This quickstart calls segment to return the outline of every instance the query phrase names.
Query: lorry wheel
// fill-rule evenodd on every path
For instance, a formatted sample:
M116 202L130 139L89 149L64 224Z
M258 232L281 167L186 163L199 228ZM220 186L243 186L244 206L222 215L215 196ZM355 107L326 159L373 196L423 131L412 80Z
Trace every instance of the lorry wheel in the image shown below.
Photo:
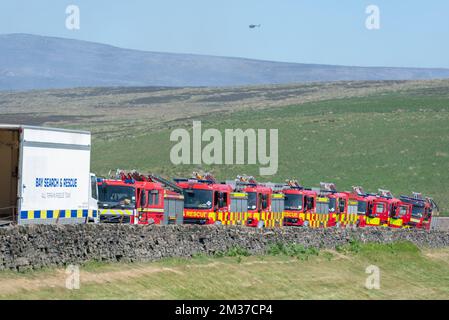
M335 226L336 228L340 228L340 222L336 222Z
M265 224L264 225L264 221L259 221L257 225L257 228L260 229L264 228Z
M216 221L215 220L214 225L218 225L216 226L221 225L222 225L222 222L220 221Z
M308 228L309 226L309 221L304 221L303 223L303 227Z

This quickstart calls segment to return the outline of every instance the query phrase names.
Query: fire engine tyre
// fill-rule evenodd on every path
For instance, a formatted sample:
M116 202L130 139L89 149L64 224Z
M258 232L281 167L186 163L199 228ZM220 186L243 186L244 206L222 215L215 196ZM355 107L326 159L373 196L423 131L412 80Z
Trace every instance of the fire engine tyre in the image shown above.
M336 228L340 228L340 222L336 222L335 226Z
M304 221L303 223L303 227L308 228L309 226L309 221Z
M216 221L215 220L214 225L222 225L222 222L220 221Z
M264 228L265 224L264 221L259 221L257 225L257 228L260 229Z

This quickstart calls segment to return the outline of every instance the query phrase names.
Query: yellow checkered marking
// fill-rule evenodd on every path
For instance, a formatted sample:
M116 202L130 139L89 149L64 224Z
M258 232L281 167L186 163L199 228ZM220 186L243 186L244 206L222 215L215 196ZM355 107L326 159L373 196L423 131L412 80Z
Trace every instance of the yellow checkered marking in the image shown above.
M278 212L279 213L269 212L254 213L244 212L218 212L216 216L212 212L210 216L214 221L220 221L224 225L246 225L249 219L254 219L260 221L264 221L265 227L271 228L272 227L280 227L283 225L284 213Z
M237 197L235 198L239 197L242 198L247 197L247 194L245 193L241 193L235 192L237 193L231 193L231 197Z
M376 218L366 217L366 223L372 225L380 225L380 218Z
M133 210L129 210L113 209L99 209L100 215L117 215L130 216L133 214Z
M393 218L389 218L389 224L400 227L403 225L403 220L401 218L397 219Z
M329 214L311 213L306 213L305 216L305 221L306 219L309 223L309 227L311 228L314 228L327 227L329 219Z
M355 213L347 214L349 213L340 213L337 220L342 226L351 225L355 225L359 219L359 215Z
M71 218L75 218L82 219L88 217L96 217L97 210L87 209L79 209L75 210L28 210L20 212L20 219L27 220L33 220L40 219L38 220L48 219ZM72 216L72 212L76 212L76 216Z

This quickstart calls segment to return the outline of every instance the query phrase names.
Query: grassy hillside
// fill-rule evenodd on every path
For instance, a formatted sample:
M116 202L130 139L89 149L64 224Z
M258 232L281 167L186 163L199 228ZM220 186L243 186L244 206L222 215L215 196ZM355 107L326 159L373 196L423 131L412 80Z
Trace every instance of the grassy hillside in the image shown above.
M369 191L375 191L379 188L390 188L395 195L419 191L433 196L445 213L449 212L449 80L430 81L404 81L346 82L215 88L169 88L165 87L91 88L0 93L0 122L42 125L90 130L93 134L93 171L103 175L116 168L137 169L173 176L190 175L193 169L211 170L219 179L232 178L242 173L258 176L258 166L237 165L195 166L173 166L170 161L169 152L174 143L169 141L170 132L177 127L191 129L192 120L201 120L204 128L230 129L253 128L279 129L279 170L275 177L257 177L261 180L283 181L287 177L297 177L305 186L317 186L320 181L334 181L339 189L348 189L355 184L359 184Z
M449 211L449 85L432 89L415 89L369 95L364 97L333 99L274 108L257 108L226 112L214 112L194 118L203 122L203 128L216 128L223 132L225 128L270 128L279 129L279 169L276 176L258 177L262 181L281 181L289 177L296 177L306 186L316 186L322 181L334 181L339 189L348 189L355 184L364 186L366 190L375 191L379 188L387 188L397 195L419 191L434 197L444 213ZM93 144L93 171L105 174L109 169L118 168L137 169L161 173L170 176L190 175L193 169L211 170L219 179L232 178L242 173L258 176L258 165L173 166L170 161L169 152L174 143L169 141L170 130L161 129L147 133L107 140L97 134ZM191 130L192 119L185 119L169 126L173 128L184 127Z
M66 290L65 285L65 273L63 269L29 272L22 274L7 272L0 272L0 299L7 299L260 299L449 299L449 250L445 249L421 251L411 244L405 243L398 243L391 245L368 244L364 245L355 244L333 251L316 251L298 250L290 254L274 248L266 256L245 256L245 252L239 251L230 252L224 257L207 257L199 256L189 260L179 259L165 260L153 263L129 264L101 264L91 263L81 268L81 284L79 290ZM367 276L366 269L370 264L380 268L380 290L366 289L365 284Z

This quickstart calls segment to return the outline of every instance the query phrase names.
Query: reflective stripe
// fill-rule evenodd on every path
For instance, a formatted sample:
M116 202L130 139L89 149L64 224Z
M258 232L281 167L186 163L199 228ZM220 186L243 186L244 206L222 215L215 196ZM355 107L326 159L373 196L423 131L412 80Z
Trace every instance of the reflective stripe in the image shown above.
M164 212L164 209L162 208L138 208L137 210L140 212Z
M47 219L70 218L80 218L78 219L89 217L97 217L97 210L78 209L72 210L68 210L62 209L64 210L24 210L20 212L20 220Z
M133 210L129 210L111 209L101 209L100 211L99 209L99 214L102 215L123 215L130 216L133 214Z

